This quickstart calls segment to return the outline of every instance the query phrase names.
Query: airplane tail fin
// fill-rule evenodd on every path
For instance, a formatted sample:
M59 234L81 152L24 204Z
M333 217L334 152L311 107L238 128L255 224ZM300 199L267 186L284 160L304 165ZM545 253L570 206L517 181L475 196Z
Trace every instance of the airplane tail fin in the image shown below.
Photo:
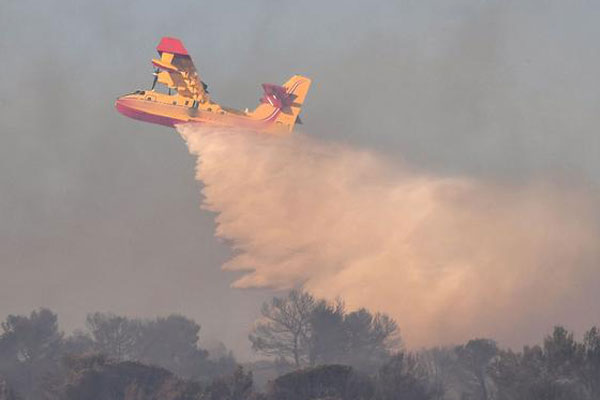
M279 125L283 130L292 131L296 123L301 123L299 116L301 108L310 87L311 79L296 74L281 86L270 84L263 84L264 94L260 100L261 104L250 114L251 118Z

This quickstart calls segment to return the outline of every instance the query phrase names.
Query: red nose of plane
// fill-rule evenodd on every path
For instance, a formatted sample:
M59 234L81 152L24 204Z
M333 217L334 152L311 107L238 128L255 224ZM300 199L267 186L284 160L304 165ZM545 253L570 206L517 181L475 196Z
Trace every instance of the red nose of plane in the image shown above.
M121 97L119 97L115 102L115 106L116 110L122 114L123 114L123 110L125 106L124 105Z
M134 96L126 95L118 98L115 102L115 107L118 112L127 117L146 122L172 127L176 124L188 122L186 120L167 115L159 109L155 107L154 109L149 109L147 102Z
M139 113L133 108L131 103L131 99L127 99L126 96L120 96L115 102L115 107L118 112L125 116L130 118L139 119Z

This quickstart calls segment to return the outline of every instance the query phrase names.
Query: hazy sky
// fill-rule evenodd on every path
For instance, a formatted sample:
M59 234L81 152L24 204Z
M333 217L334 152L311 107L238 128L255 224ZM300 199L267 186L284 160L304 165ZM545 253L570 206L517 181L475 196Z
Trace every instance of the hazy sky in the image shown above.
M268 291L228 289L235 276L219 267L230 255L227 245L213 238L213 215L200 209L200 186L194 179L195 162L176 131L127 119L115 112L113 102L118 95L150 85L155 46L163 34L182 38L215 99L233 107L254 107L260 96L260 82L284 82L291 74L302 73L314 79L303 113L304 131L312 135L376 150L438 174L475 176L494 181L526 181L538 176L580 180L596 186L600 176L600 141L598 133L600 89L599 3L590 1L330 1L239 1L217 2L191 1L26 1L4 0L0 2L0 52L3 58L0 86L0 318L42 306L58 311L64 329L82 328L86 312L103 311L142 316L179 312L198 320L206 337L218 337L241 354L247 353L246 333Z

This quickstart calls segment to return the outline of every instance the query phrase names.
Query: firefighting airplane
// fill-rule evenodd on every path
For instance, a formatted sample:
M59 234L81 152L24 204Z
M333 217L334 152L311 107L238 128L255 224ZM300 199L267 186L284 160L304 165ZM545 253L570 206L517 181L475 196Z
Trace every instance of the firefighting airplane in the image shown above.
M139 120L171 127L188 122L228 128L242 128L260 132L279 133L291 132L296 123L300 123L299 114L311 83L311 79L298 75L294 76L281 86L270 84L263 84L264 94L257 108L251 111L241 111L219 105L210 99L206 85L201 79L194 66L190 56L180 40L175 38L163 37L157 47L160 59L152 59L155 68L153 85L150 90L141 90L119 97L115 104L116 109L123 115ZM168 93L162 93L155 90L157 83L166 86Z

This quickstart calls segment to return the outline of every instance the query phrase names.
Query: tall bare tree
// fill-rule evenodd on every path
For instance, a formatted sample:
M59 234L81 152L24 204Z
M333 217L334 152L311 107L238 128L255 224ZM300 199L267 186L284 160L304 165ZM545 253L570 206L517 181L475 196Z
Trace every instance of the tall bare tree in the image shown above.
M276 297L263 305L262 316L257 322L252 333L249 337L254 350L265 355L289 360L297 366L330 363L341 363L353 366L365 372L373 372L395 352L400 349L400 339L396 322L387 315L378 313L373 314L364 308L347 313L343 301L339 298L334 304L321 299L315 299L310 293L294 290L287 297L281 298Z
M311 294L297 290L292 290L287 297L282 298L274 297L271 302L264 304L261 311L262 317L256 324L253 331L249 336L253 349L265 355L280 357L293 360L296 367L308 362L311 321L312 314L315 307L315 299Z

